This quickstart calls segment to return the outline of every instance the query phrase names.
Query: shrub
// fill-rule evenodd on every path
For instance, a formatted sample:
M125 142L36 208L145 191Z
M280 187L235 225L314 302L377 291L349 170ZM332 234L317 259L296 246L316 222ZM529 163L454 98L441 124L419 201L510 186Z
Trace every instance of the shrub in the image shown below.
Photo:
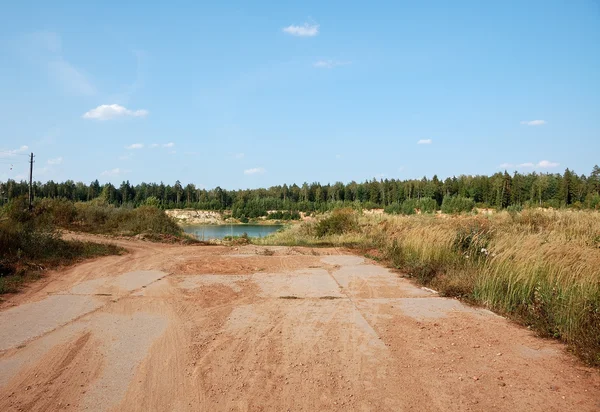
M316 236L321 237L329 235L339 235L353 231L358 230L358 223L357 214L354 210L347 208L339 209L333 211L331 215L320 220L315 227Z
M423 198L419 199L407 199L401 203L397 203L387 206L384 210L385 213L392 214L400 214L409 215L416 214L418 210L422 213L434 213L437 209L437 203L435 199L429 198Z
M298 211L277 211L267 215L267 219L272 220L298 220L300 219L300 215Z
M475 206L473 199L467 198L460 196L445 196L442 203L441 208L442 212L448 214L458 213L465 212L471 212Z

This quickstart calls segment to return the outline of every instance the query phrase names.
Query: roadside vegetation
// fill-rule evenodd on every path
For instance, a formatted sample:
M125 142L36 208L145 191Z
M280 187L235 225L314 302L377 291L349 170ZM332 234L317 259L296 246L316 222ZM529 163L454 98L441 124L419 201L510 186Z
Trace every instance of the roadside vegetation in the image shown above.
M25 198L19 198L3 208L0 214L0 294L17 292L24 283L39 278L45 270L69 265L87 258L119 254L125 251L121 248L113 245L62 239L56 227L46 215L38 210L29 211Z
M157 241L175 241L187 243L197 243L197 241L184 235L181 228L161 210L149 205L137 208L121 208L99 201L76 203L63 199L41 199L35 202L33 209L29 210L26 197L17 197L0 209L0 294L16 292L23 283L38 278L46 270L72 264L87 258L124 253L122 248L109 244L62 239L61 230L99 234L125 236L141 236L145 239Z
M74 203L65 199L39 199L35 205L35 212L50 223L60 228L81 232L125 236L131 236L142 235L153 240L164 240L184 238L181 227L161 210L153 206L141 206L137 208L129 207L118 207L99 200L88 202L80 202Z
M587 211L566 211L531 209L491 214L470 214L454 215L424 214L409 216L377 215L363 215L350 209L336 210L317 221L296 225L255 242L268 245L341 246L356 248L368 256L379 260L447 296L458 297L471 303L481 305L523 323L544 336L559 339L567 343L575 353L588 363L600 367L600 213ZM446 205L454 210L462 207L462 199L456 205Z

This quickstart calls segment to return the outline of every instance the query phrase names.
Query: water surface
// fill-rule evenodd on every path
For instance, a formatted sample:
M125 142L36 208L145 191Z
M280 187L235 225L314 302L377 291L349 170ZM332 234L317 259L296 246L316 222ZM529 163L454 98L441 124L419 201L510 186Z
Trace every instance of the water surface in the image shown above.
M197 225L187 225L183 227L185 232L194 236L201 240L217 239L221 239L227 236L240 236L245 233L250 237L264 237L281 229L284 225L261 225L243 224L221 225L207 225L199 224Z

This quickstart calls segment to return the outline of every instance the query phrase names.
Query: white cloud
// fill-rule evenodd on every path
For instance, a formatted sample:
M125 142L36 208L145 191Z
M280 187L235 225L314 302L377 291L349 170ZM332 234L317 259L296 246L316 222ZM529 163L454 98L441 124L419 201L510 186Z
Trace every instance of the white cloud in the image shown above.
M559 163L546 160L543 160L537 163L528 162L517 164L507 163L503 163L499 165L499 169L513 169L511 168L520 169L524 169L529 168L534 169L553 168L559 166Z
M419 144L432 144L432 139L421 139L416 143Z
M85 119L106 120L115 118L120 117L144 117L148 115L148 110L130 110L124 107L117 104L112 104L110 105L101 105L85 113L82 117Z
M155 148L161 147L166 148L172 148L176 145L175 144L174 142L169 142L167 143L162 144L154 143L150 144L148 147L152 149Z
M305 23L301 26L295 25L291 25L282 29L286 33L294 36L305 37L313 37L317 35L319 31L319 24L314 24Z
M258 168L253 168L245 170L244 169L244 174L249 175L257 174L261 174L265 173L266 170L265 169L261 167L256 167Z
M237 159L240 160L238 159L243 159L245 157L245 153L235 153L234 155L233 153L233 158Z
M541 160L536 166L539 168L551 168L558 167L559 165L559 163L546 160Z
M336 153L335 158L338 159L342 158L342 155L341 154L337 154Z
M532 120L530 121L522 121L519 123L523 125L534 126L538 126L546 124L546 121L544 120Z
M144 146L144 144L140 143L135 143L128 146L125 146L125 149L131 150L138 149L142 149Z
M320 60L314 63L313 62L313 67L318 68L331 69L340 66L348 65L352 63L350 62L331 60Z
M0 150L0 158L11 157L13 157L18 154L22 154L27 151L29 150L28 146L24 145L20 147L20 148L12 150L8 150L4 151L5 150Z
M63 157L59 157L51 159L50 159L46 162L50 165L58 165L62 163L63 159Z
M101 176L117 176L124 172L119 168L114 168L114 169L103 171L101 174Z
M123 155L118 157L118 160L124 161L129 160L133 158L133 155L131 154L126 154L128 155Z

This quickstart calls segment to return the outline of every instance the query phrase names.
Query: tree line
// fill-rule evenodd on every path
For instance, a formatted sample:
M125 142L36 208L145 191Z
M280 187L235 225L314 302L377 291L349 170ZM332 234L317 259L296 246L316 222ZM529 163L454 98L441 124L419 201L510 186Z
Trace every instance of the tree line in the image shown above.
M63 198L76 202L91 201L97 199L118 206L128 206L153 205L164 209L181 208L191 208L205 210L231 210L234 217L246 217L251 218L266 215L268 210L315 212L322 212L342 206L352 206L366 208L385 208L391 212L402 213L414 208L424 207L427 211L441 209L445 203L452 210L461 205L497 208L524 207L537 206L559 208L564 207L600 209L600 167L595 166L588 176L567 169L562 173L517 173L499 172L490 176L480 175L462 175L441 180L437 177L405 180L391 179L368 180L362 183L352 182L346 184L339 182L324 185L319 183L287 184L258 189L228 190L218 187L209 190L197 187L191 183L184 186L177 180L174 185L159 183L141 183L134 186L125 180L118 188L111 183L101 184L96 180L88 184L68 180L64 182L35 182L33 189L36 198ZM28 193L28 182L9 180L0 183L0 205Z

